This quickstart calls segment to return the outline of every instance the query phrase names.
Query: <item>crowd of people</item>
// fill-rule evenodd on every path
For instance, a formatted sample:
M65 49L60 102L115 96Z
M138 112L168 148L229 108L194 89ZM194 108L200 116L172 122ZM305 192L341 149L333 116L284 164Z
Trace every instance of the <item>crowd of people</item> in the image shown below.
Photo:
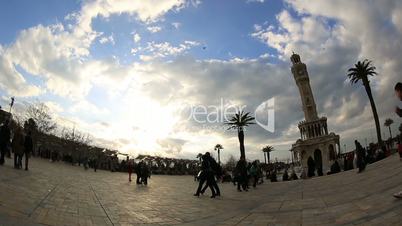
M151 176L151 174L150 170L148 166L145 162L141 161L136 165L135 170L137 176L136 183L139 184L147 185L148 184L148 180ZM130 176L129 181L131 181L131 174L129 173Z
M247 163L245 159L240 159L237 163L233 173L233 184L236 185L237 183L237 189L239 192L244 191L248 191L250 182L251 182L254 188L259 184L263 183L263 171L261 166L258 161L259 160L256 160L250 163Z
M237 187L237 192L249 191L250 187L256 188L260 184L264 183L264 171L266 179L272 182L277 182L277 167L268 167L269 165L260 164L258 160L248 162L244 159L240 159L232 170L231 176L226 170L222 170L221 166L214 159L208 151L201 157L200 170L196 176L195 174L195 180L199 182L194 196L198 197L202 194L209 188L212 194L211 199L221 195L221 193L217 181L226 182L230 182ZM299 178L293 168L291 173L289 176L288 169L289 167L284 167L284 172L282 176L282 181L298 180Z

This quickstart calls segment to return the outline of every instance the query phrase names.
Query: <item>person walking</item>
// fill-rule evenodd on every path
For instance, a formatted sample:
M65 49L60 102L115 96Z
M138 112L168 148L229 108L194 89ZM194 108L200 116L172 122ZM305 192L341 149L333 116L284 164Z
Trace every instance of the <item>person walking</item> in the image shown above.
M144 161L143 163L140 170L141 174L141 184L147 185L148 183L148 178L150 178L150 173L151 173L149 168L147 164Z
M132 160L129 159L129 156L127 156L127 168L129 176L129 182L133 181L131 179L131 177L133 169L133 165Z
M10 141L10 135L9 122L7 119L0 128L0 165L3 165L5 161L5 159L4 159L8 149L8 145Z
M222 170L220 166L210 154L211 153L207 152L205 154L207 157L207 161L208 159L211 168L211 172L209 180L214 189L215 193L216 196L220 196L220 191L219 187L215 178L219 178L218 179L222 177Z
M142 167L143 163L144 164L142 160L141 162L139 162L136 166L135 173L136 171L136 184L141 184L142 172L141 173Z
M255 189L258 181L257 166L257 161L254 161L251 166L250 169L250 176L253 182L253 186Z
M25 170L28 171L28 163L30 156L33 151L33 142L32 138L31 131L28 131L27 135L25 137L24 141L24 145L25 163Z
M210 164L210 162L207 155L204 154L201 158L202 159L201 166L201 173L199 179L199 184L196 193L193 195L199 197L203 184L206 182L211 191L212 195L211 198L215 198L216 194L214 188L212 184L211 178L213 178L213 173Z
M398 82L395 86L395 94L399 100L400 101L402 101L402 83L400 82ZM402 117L402 109L398 108L400 107L395 107L395 113L400 117ZM402 199L402 191L400 191L396 193L395 192L394 197L401 199ZM400 144L399 147L397 148L400 148Z
M92 161L94 172L97 172L98 165L99 163L99 159L97 154L96 153L93 157Z
M246 183L247 183L247 163L245 159L243 158L241 158L237 163L235 168L236 172L237 184L237 189L240 193L242 191L241 188L245 191L248 191Z
M22 167L22 159L24 152L24 138L22 132L20 128L17 128L15 131L12 141L12 148L14 155L14 168L19 169L23 168Z
M361 173L365 168L365 151L361 145L357 140L355 140L356 152L356 165L359 170L358 169L358 173Z
M222 177L222 169L220 166L210 154L209 152L206 152L205 155L207 157L207 161L209 161L209 164L211 169L211 173L212 177L207 179L207 181L209 180L215 191L215 195L218 196L220 196L221 195L219 187L215 178L215 177L219 179L220 178ZM206 183L204 187L202 189L200 193L203 195L208 187L208 183Z

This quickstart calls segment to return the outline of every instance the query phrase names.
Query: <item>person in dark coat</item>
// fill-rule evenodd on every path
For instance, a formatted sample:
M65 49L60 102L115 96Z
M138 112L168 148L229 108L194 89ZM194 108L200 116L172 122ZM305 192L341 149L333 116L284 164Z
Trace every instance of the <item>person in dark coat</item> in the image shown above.
M207 156L207 160L208 160L212 171L211 172L212 174L208 176L210 176L209 180L214 189L215 193L215 196L220 196L220 191L219 187L215 178L220 178L222 175L222 170L220 166L210 154L211 153L207 152L204 154Z
M308 175L306 176L311 177L315 176L315 162L311 156L308 159L307 163L308 167Z
M284 171L284 173L282 177L282 181L289 181L290 180L289 177L287 169Z
M336 161L331 165L331 169L330 172L326 173L329 175L333 174L338 173L342 170L341 169L338 162Z
M214 158L212 158L209 152L206 152L205 155L207 159L207 161L209 161L210 168L212 171L212 178L209 178L209 180L215 191L215 195L218 196L220 196L220 190L218 185L215 179L215 177L217 178L221 178L222 176L222 169L218 163L216 162ZM208 184L209 183L205 184L200 193L203 195L208 187Z
M133 169L133 161L129 159L129 156L127 156L127 169L129 176L129 182L133 181L131 179L131 177Z
M398 82L395 86L395 94L399 100L400 101L402 101L402 83L400 82ZM395 113L400 117L402 117L402 109L398 108L400 107L395 107ZM394 197L395 197L399 199L402 199L402 191L400 191L396 193L395 192Z
M141 161L142 162L139 162L136 166L135 170L137 178L136 176L136 184L141 184L142 173L141 175L142 165L145 164Z
M257 161L254 161L251 166L249 170L250 175L250 179L251 178L253 183L253 187L255 188L258 182L258 165Z
M273 182L277 182L278 181L277 178L277 172L276 168L274 168L271 173L270 176L270 181Z
M359 173L363 171L365 168L365 151L361 145L357 140L355 140L356 152L356 157L357 159L356 164L359 170L358 171Z
M28 161L30 156L33 151L33 142L30 130L25 137L24 142L24 146L25 162L25 169L27 172L28 168Z
M247 163L245 159L240 159L237 163L235 169L237 181L237 189L240 193L242 191L241 188L245 191L248 191L247 186Z
M199 184L196 193L193 195L199 197L203 184L206 182L211 191L212 194L211 198L215 198L216 194L213 185L212 186L213 182L212 183L211 178L213 178L213 173L211 168L209 159L207 155L204 155L200 158L202 158L201 167L201 172L199 178Z
M8 149L8 145L10 141L10 135L9 122L7 119L2 126L0 128L0 165L3 165L5 161L4 159Z
M141 184L147 185L148 181L148 178L150 178L150 170L147 164L143 162L141 166L140 172L141 176Z
M19 169L23 168L22 167L22 159L24 152L24 137L20 128L17 128L14 133L14 135L12 141L12 148L14 155L14 168Z

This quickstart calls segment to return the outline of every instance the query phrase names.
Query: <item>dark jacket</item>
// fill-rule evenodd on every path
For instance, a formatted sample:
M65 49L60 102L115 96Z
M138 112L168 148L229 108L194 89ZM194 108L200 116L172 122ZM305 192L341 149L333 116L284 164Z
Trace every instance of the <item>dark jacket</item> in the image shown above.
M0 128L0 148L3 148L7 146L7 145L10 141L10 130L8 126L6 125L2 125Z
M33 144L32 137L30 135L26 135L25 138L24 144L25 150L24 148L25 152L26 153L31 153L33 149Z
M237 163L235 168L237 176L243 177L247 177L247 162L244 160L239 160Z
M23 134L19 131L16 131L13 137L12 144L12 149L15 154L24 154L24 138Z

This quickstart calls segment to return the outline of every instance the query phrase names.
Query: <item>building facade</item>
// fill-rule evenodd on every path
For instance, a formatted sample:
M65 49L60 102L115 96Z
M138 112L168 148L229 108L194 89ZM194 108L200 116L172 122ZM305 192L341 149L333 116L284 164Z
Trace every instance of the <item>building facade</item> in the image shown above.
M305 119L304 121L299 122L298 127L300 131L300 138L292 146L291 151L294 159L299 162L306 172L308 170L307 162L310 157L315 161L316 173L320 174L329 171L332 164L336 159L340 149L339 142L339 136L332 132L328 133L327 118L318 116L315 102L312 90L310 84L309 76L306 64L302 63L299 54L294 54L290 57L292 64L291 71L299 90Z

